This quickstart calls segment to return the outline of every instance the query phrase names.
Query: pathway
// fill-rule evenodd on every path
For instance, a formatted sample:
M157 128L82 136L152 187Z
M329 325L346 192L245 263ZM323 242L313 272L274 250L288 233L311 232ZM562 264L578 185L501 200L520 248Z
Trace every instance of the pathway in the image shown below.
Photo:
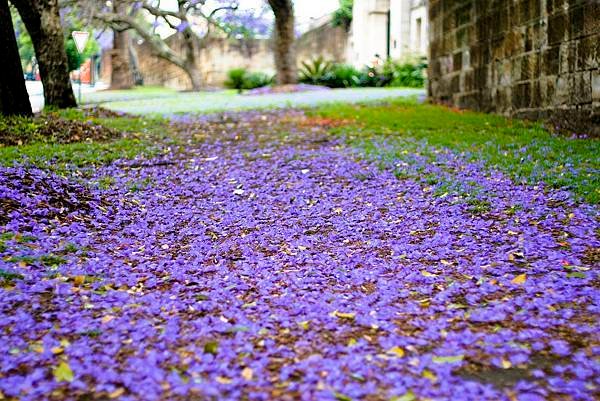
M101 186L92 190L38 170L0 169L0 191L11 214L0 220L5 232L28 232L29 237L4 235L6 245L21 246L22 258L0 260L0 267L19 275L4 279L0 297L0 390L5 398L25 400L190 400L505 400L509 401L590 400L598 395L598 308L599 298L597 272L591 269L599 244L594 232L599 226L588 207L574 205L565 193L514 185L499 173L489 174L451 154L440 154L440 165L422 164L424 173L438 173L442 164L458 171L456 179L476 182L497 200L485 210L475 210L454 196L434 197L430 188L380 169L361 159L337 139L327 135L319 120L309 119L298 112L247 112L226 117L184 118L177 128L187 143L185 152L150 161L132 161L101 168L87 181Z
M327 103L337 102L354 103L381 100L402 97L416 96L421 98L425 98L425 91L421 89L397 88L357 88L307 91L303 92L255 95L239 95L231 91L201 92L177 92L165 89L151 88L145 88L137 91L114 91L93 93L84 98L85 102L101 103L102 106L117 111L138 114L171 115L175 113L202 113L254 109L265 109L299 107L312 107Z

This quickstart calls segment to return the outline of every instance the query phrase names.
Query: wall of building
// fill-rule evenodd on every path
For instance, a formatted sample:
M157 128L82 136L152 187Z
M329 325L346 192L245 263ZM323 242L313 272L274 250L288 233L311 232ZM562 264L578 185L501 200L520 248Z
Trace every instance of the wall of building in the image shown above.
M376 54L385 59L387 52L387 38L388 12L390 8L390 0L355 0L353 8L353 18L351 28L351 48L348 53L348 61L352 64L358 67L373 63Z
M548 119L561 128L600 135L600 2L596 0L519 0L507 1L493 0L482 2L475 0L429 0L430 42L429 92L432 100L460 107L533 119Z
M427 0L354 0L353 17L348 57L348 62L360 67L373 62L376 54L385 59L387 55L389 42L389 56L393 59L401 59L411 56L419 55L426 56L428 51L428 23ZM389 33L388 30L388 17L389 19Z

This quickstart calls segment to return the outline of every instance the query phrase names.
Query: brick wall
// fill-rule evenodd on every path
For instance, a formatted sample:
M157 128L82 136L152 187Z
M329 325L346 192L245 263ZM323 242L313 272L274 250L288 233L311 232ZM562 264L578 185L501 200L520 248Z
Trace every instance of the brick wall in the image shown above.
M600 136L600 0L429 0L430 40L429 93L432 101L450 104L455 106L531 119L547 119L564 129Z

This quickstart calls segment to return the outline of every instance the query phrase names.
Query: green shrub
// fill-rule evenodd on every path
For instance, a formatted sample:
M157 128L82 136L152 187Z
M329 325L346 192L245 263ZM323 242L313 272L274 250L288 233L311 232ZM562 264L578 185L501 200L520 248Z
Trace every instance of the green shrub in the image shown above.
M245 75L243 85L243 89L251 89L258 88L270 85L273 83L273 76L268 76L270 75L260 72L250 72Z
M309 62L302 62L302 66L300 68L300 74L299 81L303 83L311 84L316 85L322 84L323 78L324 76L332 71L333 67L333 63L329 61L323 60L325 59L321 56L316 58Z
M343 27L347 30L349 29L352 21L353 11L353 0L339 0L339 7L332 15L332 26L339 26Z
M427 63L425 58L422 58L414 60L409 59L402 62L393 61L389 61L384 64L382 74L386 76L389 80L389 86L416 87L423 87L425 84L425 70L427 67Z
M227 79L225 82L225 87L232 89L236 89L241 92L244 86L244 81L247 71L245 68L236 68L228 71L227 75Z
M401 62L389 60L380 67L365 66L361 71L350 64L334 64L326 61L320 57L308 63L304 62L300 70L299 81L305 83L328 86L332 88L397 86L408 87L423 87L425 83L425 70L427 66L425 58L407 59Z
M325 74L322 79L322 84L332 88L344 88L361 86L361 83L365 81L365 73L360 71L353 66L348 64L335 64L330 71Z
M227 79L225 82L225 87L232 89L236 89L240 92L244 89L252 89L266 86L272 84L274 78L262 72L250 72L244 68L236 68L228 71L227 75Z

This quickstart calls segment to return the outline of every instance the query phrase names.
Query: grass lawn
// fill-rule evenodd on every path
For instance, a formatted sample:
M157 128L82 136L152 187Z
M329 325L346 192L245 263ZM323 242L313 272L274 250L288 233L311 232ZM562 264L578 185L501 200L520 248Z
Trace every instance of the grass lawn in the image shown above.
M488 169L497 169L511 176L515 181L533 185L543 182L551 187L569 190L579 198L597 204L600 200L600 141L592 139L574 139L552 135L537 124L487 114L465 111L458 111L435 105L421 104L405 99L378 105L360 105L340 104L327 105L311 112L323 117L348 120L349 124L336 128L335 132L343 134L353 146L357 146L368 155L385 163L403 161L409 163L416 157L425 157L434 162L439 159L440 152L453 151L470 161L481 161ZM439 183L441 194L449 183ZM436 183L437 177L421 177Z
M160 98L175 97L180 93L176 90L164 87L152 86L142 86L127 90L106 90L82 94L82 104L98 104L107 102L128 101L141 100L151 98L156 99Z
M138 117L94 117L86 116L80 109L68 109L59 112L60 116L68 120L82 121L91 124L97 124L126 133L122 137L108 141L97 142L93 141L86 141L70 143L57 143L51 138L44 141L36 141L18 146L0 146L0 165L7 166L18 164L29 164L41 167L47 167L58 171L66 169L71 166L80 167L106 164L118 159L130 159L138 157L150 157L158 153L157 140L164 140L168 138L166 121L158 118Z
M203 111L229 109L233 98L237 102L250 102L243 107L255 108L260 104L266 107L278 97L298 96L296 100L312 98L309 113L330 119L344 119L344 124L333 129L333 133L344 135L350 144L357 147L368 156L396 169L398 176L412 175L436 187L436 192L443 195L449 190L472 192L477 190L476 182L471 188L454 188L452 166L445 166L445 175L425 175L417 168L411 170L400 166L418 166L414 158L425 158L432 163L439 163L442 155L457 154L469 161L481 162L486 168L503 172L517 182L533 185L543 182L551 187L566 189L579 198L593 204L600 203L600 141L589 139L573 139L549 134L540 125L493 115L464 111L458 111L439 106L418 103L414 98L400 98L379 103L370 102L358 104L343 102L330 102L333 91L265 96L240 96L228 91L209 93L181 93L162 88L142 88L129 91L97 92L95 100L128 97L132 100L110 102L106 106L144 114L144 117L91 117L78 110L68 110L60 112L64 118L99 124L129 133L124 137L107 142L82 142L61 144L50 141L0 147L0 165L27 163L61 169L71 166L102 165L121 158L150 157L160 152L156 139L177 141L169 136L165 120L157 115L188 109L197 110L202 103ZM384 89L364 90L341 90L345 97L360 96L367 99L370 92L376 100L383 94L394 94L392 90ZM286 105L278 99L280 107Z
M418 95L424 94L423 89L397 88L358 88L261 95L239 95L236 91L232 90L209 92L179 92L164 88L144 87L126 91L104 91L87 94L84 98L84 103L101 105L112 110L136 114L160 116L166 116L178 113L192 113L199 114L223 111L295 107L310 107L335 102L348 102L352 103Z

